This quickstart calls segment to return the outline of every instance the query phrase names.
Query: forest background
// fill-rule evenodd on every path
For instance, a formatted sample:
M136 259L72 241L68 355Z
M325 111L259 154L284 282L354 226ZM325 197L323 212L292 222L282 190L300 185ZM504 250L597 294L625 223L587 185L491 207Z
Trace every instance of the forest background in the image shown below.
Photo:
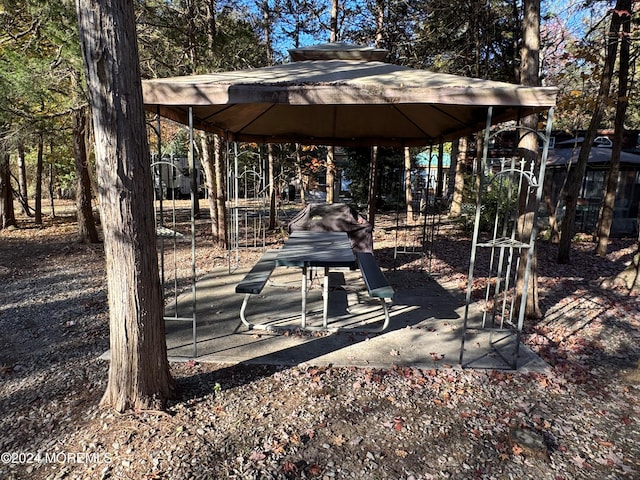
M134 1L142 79L259 67L288 61L288 49L329 41L340 41L388 49L391 63L459 75L520 83L520 52L523 15L521 1L464 1L454 6L442 0L410 1L323 2L315 0L240 1L182 0L176 1ZM9 183L24 212L41 224L42 199L81 193L80 179L85 175L84 184L91 182L91 124L87 120L87 96L81 59L74 1L0 0L0 123L2 183ZM540 82L561 88L553 125L569 132L586 131L594 111L609 37L608 20L613 2L594 1L541 2ZM630 88L624 126L631 129L638 125L638 101L634 94L637 54L632 40L631 67L626 75ZM186 131L167 126L163 153L186 153ZM614 123L616 101L612 93L597 126L611 129ZM2 207L3 227L14 221L7 207ZM307 156L311 169L323 160L316 152ZM78 157L79 143L87 153L88 162ZM286 164L288 152L275 159ZM12 193L4 189L4 199Z

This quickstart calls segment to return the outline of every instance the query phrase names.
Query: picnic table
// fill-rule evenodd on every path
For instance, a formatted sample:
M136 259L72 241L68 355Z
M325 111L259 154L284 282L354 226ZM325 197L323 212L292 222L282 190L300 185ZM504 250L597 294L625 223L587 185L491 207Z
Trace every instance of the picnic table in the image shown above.
M326 231L293 231L285 242L282 248L277 250L267 250L258 262L236 287L236 292L246 294L240 312L241 321L250 328L269 328L269 326L247 322L245 314L250 297L261 292L274 269L280 266L301 268L301 328L306 329L308 277L313 268L323 268L323 329L328 329L329 273L330 269L343 268L359 268L371 297L379 298L384 309L385 319L383 326L375 331L385 330L389 322L389 314L385 299L393 297L393 291L370 252L354 252L349 238L346 232Z
M311 268L319 267L324 269L323 284L323 327L327 328L327 319L329 283L329 272L331 268L356 268L356 258L351 247L351 243L346 232L327 232L297 231L292 233L276 256L275 262L276 266L300 267L302 276L301 301L301 327L306 329L307 275Z

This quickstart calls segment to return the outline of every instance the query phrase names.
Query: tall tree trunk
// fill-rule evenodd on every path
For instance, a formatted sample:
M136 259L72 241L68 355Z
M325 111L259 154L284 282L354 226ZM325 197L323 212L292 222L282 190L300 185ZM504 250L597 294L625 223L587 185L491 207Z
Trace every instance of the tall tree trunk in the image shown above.
M7 152L0 150L0 230L17 226L14 212L12 188L10 181L11 178L9 160L10 156Z
M91 183L89 173L89 168L85 138L86 123L88 113L86 107L73 112L73 151L75 160L76 180L76 203L78 230L78 238L81 243L99 243L99 238L92 210L91 195Z
M103 218L110 324L110 365L107 387L101 403L120 412L130 409L162 408L173 387L167 356L162 294L159 277L153 206L153 188L141 87L133 0L76 0L79 30L95 133L97 182Z
M338 22L339 0L332 0L331 3L330 28L330 42L337 42L339 38L338 37Z
M269 189L269 215L268 230L274 230L276 223L276 189L274 184L275 180L274 169L275 168L274 163L273 147L272 143L267 145L268 153L268 167Z
M630 0L617 0L615 8L611 11L611 21L607 41L606 55L601 77L600 85L589 127L586 133L580 149L576 166L568 172L566 191L564 195L565 205L565 211L560 230L561 234L558 248L557 263L566 264L570 262L571 241L574 233L576 207L579 194L585 174L587 163L594 139L597 135L597 130L604 112L609 94L617 51L618 38L621 22L621 8Z
M551 243L556 244L558 243L560 235L559 234L557 219L556 215L557 209L557 203L555 206L552 200L549 190L549 186L545 184L543 192L543 199L546 209L546 211L549 217L548 219L550 232L550 239Z
M227 227L227 212L226 208L227 192L225 185L225 174L226 168L224 151L225 143L221 137L216 135L214 138L214 159L215 191L214 191L217 216L217 241L220 246L227 248L229 241Z
M457 167L459 152L459 142L457 141L451 142L450 162L447 179L447 184L445 194L450 204L452 199L453 193L455 189L455 174Z
M465 170L468 163L468 137L463 137L458 140L458 152L455 170L455 176L452 200L449 214L451 218L459 218L462 210L464 187L465 179L464 181Z
M331 146L327 148L326 175L326 203L331 204L335 202L334 196L335 170L335 163L334 159L335 147Z
M406 219L407 223L413 222L414 218L413 205L412 186L411 181L411 158L410 151L409 147L404 147L404 188L405 192L406 212Z
M24 215L31 216L33 215L29 207L28 196L28 189L26 167L26 157L23 142L19 141L17 146L18 154L18 184L20 201Z
M41 129L38 136L36 171L34 182L35 182L35 208L34 217L35 224L40 225L42 224L42 193L43 171L44 140L44 135Z
M55 200L54 202L55 196L55 169L53 163L49 163L48 189L49 204L52 218L56 218L55 207ZM54 150L52 145L50 145L50 154L53 155L53 150Z
M377 208L376 202L377 198L377 181L378 147L373 145L371 152L369 179L368 211L368 220L372 228L374 227Z
M628 103L628 84L630 53L631 14L632 4L631 0L627 0L621 3L622 8L627 10L629 14L623 14L622 23L622 29L623 33L620 38L620 50L618 90L614 129L614 135L609 170L607 176L606 187L598 222L597 242L595 253L601 256L606 256L613 217L620 167L620 156L624 135L624 124Z
M202 165L205 176L205 183L208 194L207 197L211 221L211 226L213 241L214 244L220 244L219 217L217 207L216 191L215 160L215 143L213 134L200 134Z
M375 41L375 48L384 48L385 28L385 20L386 0L375 0L375 17L376 22Z
M215 51L215 41L217 34L216 9L217 5L217 0L209 0L206 4L206 21L207 27L206 29L207 33L208 47L211 52Z
M436 186L435 197L440 199L443 197L444 191L444 144L440 141L438 151L437 165L436 176Z
M272 41L273 17L271 9L268 0L265 0L261 2L260 1L259 5L262 11L265 40L266 54L267 61L267 65L274 65L274 59Z
M520 83L529 86L539 86L540 16L540 0L524 0L522 60L521 64ZM542 314L539 304L537 273L537 255L535 250L530 264L527 260L529 252L525 249L521 250L516 282L516 306L519 306L525 287L527 295L525 313L526 318L541 318ZM517 232L520 242L527 243L536 240L531 238L534 230L534 220L536 204L536 191L525 179L519 200L519 216L517 226ZM534 114L523 118L521 122L523 127L518 144L518 150L522 155L527 165L536 165L539 172L538 139L537 135L538 115ZM527 266L530 272L527 286L525 284L525 275Z
M300 196L302 207L306 206L306 188L302 166L301 146L298 142L295 144L296 170L297 176L299 180L300 190Z

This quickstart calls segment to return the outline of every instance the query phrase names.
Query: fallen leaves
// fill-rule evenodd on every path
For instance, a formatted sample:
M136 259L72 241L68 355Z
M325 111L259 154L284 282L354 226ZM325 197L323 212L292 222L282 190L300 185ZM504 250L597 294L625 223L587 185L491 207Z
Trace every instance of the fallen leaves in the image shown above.
M432 368L397 367L392 369L307 367L214 366L192 361L172 365L172 373L179 386L165 416L141 411L133 415L115 416L96 407L106 384L108 365L94 360L98 349L107 347L106 314L94 317L94 304L87 310L87 298L105 294L91 285L104 285L100 271L90 285L75 285L82 296L70 300L61 281L59 294L47 292L47 314L33 318L34 323L60 317L62 326L69 314L56 308L72 308L86 315L77 322L92 333L68 343L54 337L48 339L55 348L25 348L45 338L44 334L20 337L23 329L8 327L0 383L0 437L5 446L47 449L54 441L71 451L112 454L115 460L103 476L122 478L374 478L387 468L406 479L461 478L636 478L639 438L637 379L622 374L640 350L638 298L606 297L607 293L593 288L588 278L579 276L585 260L579 256L575 266L561 266L574 280L558 280L558 266L546 261L549 246L540 242L541 298L553 316L538 325L527 323L524 341L552 365L545 373L476 371L443 365L442 355L434 345L421 353ZM464 283L465 260L453 235L434 252L434 266L447 279ZM86 260L74 271L74 256L63 256L58 270L47 261L27 291L32 301L36 287L52 286L46 268L58 278L82 278ZM520 437L510 438L513 425L544 440L546 458L533 456ZM84 471L83 465L64 465L69 478L100 477L100 470ZM456 322L447 320L425 329L448 335ZM579 300L591 297L599 315L587 316ZM381 355L402 358L407 352L397 345L380 351ZM55 476L54 466L40 466L42 479ZM20 479L29 475L11 468L3 474ZM35 272L25 268L16 282ZM42 242L33 242L33 248L44 249ZM16 311L16 318L21 320L24 309ZM14 367L9 359L21 359ZM588 263L600 262L589 255Z

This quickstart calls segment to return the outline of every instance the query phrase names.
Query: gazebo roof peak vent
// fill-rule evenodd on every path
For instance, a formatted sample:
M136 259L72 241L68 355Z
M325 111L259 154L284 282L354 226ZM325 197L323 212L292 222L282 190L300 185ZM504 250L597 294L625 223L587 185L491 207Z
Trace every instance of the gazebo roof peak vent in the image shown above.
M288 50L291 57L292 62L314 60L314 61L333 60L384 61L388 54L388 50L379 48L370 47L339 42L331 42L322 44Z

